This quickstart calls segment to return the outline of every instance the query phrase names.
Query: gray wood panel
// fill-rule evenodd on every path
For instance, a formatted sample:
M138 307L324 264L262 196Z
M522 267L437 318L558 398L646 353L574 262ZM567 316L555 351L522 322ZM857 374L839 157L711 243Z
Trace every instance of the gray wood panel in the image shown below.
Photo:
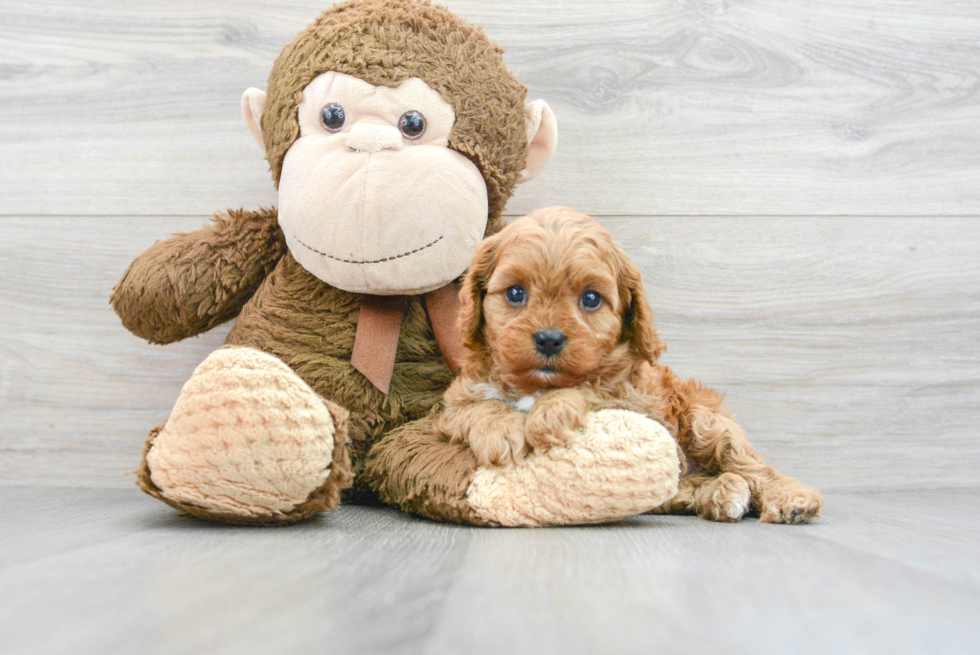
M724 392L756 444L777 466L827 490L977 487L980 448L977 430L980 364L980 221L963 218L721 218L621 217L602 220L643 269L647 290L669 349L665 360L682 374L699 377ZM146 344L126 332L107 304L111 288L131 259L158 238L202 225L204 218L89 217L0 218L0 395L0 483L102 487L132 485L123 472L136 466L144 434L164 419L192 369L220 343L227 328L165 348Z
M766 526L749 519L737 524L714 524L692 517L643 516L609 526L537 530L477 529L418 520L384 508L345 507L307 523L276 529L230 527L179 518L173 510L133 490L68 490L0 488L0 623L0 654L192 652L483 653L976 653L980 635L975 619L980 607L977 491L900 493L881 495L830 494L823 518L809 526Z
M557 202L601 215L818 215L972 215L980 212L980 4L970 0L918 1L693 0L681 2L545 0L487 2L455 0L446 4L477 24L508 50L507 61L532 92L552 104L559 118L561 137L557 159L545 174L520 191L510 207L516 213ZM225 207L274 202L275 197L265 164L239 118L239 95L248 86L264 86L273 58L330 0L164 3L139 0L123 4L84 0L2 0L0 8L0 213L11 215L200 215Z

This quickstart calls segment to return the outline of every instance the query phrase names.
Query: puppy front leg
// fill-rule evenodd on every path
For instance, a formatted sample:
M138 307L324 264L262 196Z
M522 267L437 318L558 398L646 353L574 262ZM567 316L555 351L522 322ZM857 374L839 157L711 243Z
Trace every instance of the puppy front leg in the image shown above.
M683 449L707 471L718 473L733 473L739 475L748 483L752 505L759 513L761 522L778 523L805 523L818 515L823 503L821 495L814 489L791 477L782 474L767 464L759 453L749 444L743 429L723 408L720 396L712 390L698 386L690 398L690 404L680 418L679 441Z
M510 407L504 402L485 399L474 392L470 384L458 377L445 394L446 407L437 424L437 429L449 438L451 442L468 444L480 466L509 466L518 462L529 451L525 438L525 414Z
M572 434L583 426L586 413L589 409L589 402L585 394L573 388L546 390L536 401L526 418L526 438L529 445L537 451L543 451L565 444Z

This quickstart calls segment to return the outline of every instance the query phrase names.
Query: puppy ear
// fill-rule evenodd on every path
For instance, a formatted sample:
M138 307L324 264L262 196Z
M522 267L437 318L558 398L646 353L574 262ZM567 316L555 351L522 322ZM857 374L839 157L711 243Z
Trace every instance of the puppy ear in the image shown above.
M478 246L465 275L460 293L460 311L457 325L462 344L467 350L478 353L485 352L486 346L483 331L484 323L483 302L487 289L487 285L497 261L500 242L500 238L496 235L484 239Z
M643 291L641 272L623 251L620 255L620 288L621 300L624 307L622 343L628 344L632 352L636 353L641 359L652 362L658 359L667 346L657 336L652 310Z

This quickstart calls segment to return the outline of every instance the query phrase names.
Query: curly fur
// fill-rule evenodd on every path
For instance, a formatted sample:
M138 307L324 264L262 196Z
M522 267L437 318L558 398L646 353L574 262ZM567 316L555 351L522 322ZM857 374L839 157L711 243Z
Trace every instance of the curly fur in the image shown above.
M461 374L446 393L446 408L437 427L449 440L468 444L480 466L511 466L531 451L542 451L564 444L572 432L581 428L587 412L609 408L634 410L662 423L672 432L688 465L678 496L664 511L691 511L711 520L737 521L751 505L765 522L805 522L818 514L823 500L815 490L776 471L754 450L716 392L695 381L681 382L669 368L656 361L665 347L656 334L652 313L643 291L640 272L625 253L593 219L568 208L556 207L533 212L482 243L466 276L461 293L460 329L467 354ZM547 358L535 349L533 340L536 330L559 329L568 339L559 354ZM505 289L518 284L526 290L526 304L515 308L505 299ZM578 303L585 290L599 291L604 300L597 310L588 311Z

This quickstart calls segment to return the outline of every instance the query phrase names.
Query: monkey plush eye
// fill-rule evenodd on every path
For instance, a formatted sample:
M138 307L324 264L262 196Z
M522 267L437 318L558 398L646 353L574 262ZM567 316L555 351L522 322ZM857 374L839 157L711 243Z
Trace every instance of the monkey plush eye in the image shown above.
M506 300L511 306L516 307L522 306L526 301L526 293L524 288L519 285L515 285L508 288L505 293Z
M602 296L593 290L586 290L582 295L580 299L580 304L582 308L588 311L593 311L599 308L602 302Z
M323 107L321 114L321 122L325 129L331 132L336 132L343 128L346 118L345 111L341 105L334 103L330 103Z
M399 120L399 129L404 136L409 139L416 139L422 136L426 128L426 119L419 111L411 110L403 114Z

